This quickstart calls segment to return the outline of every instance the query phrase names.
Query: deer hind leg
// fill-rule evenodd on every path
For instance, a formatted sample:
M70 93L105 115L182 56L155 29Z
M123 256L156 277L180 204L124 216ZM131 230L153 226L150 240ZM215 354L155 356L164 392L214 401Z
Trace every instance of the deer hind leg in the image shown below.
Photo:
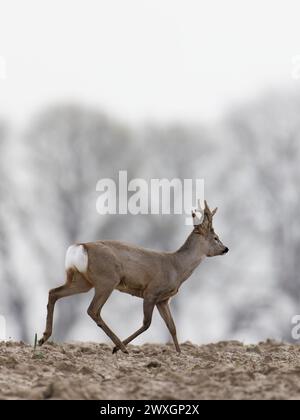
M169 305L168 300L167 300L157 304L158 311L165 322L168 329L173 339L174 344L177 352L181 354L181 352L177 337L176 328L170 309Z
M144 332L150 327L152 320L153 311L155 306L155 303L151 301L145 299L144 302L143 306L144 314L143 326L125 340L124 340L122 344L126 346L132 341ZM113 350L113 354L115 354L120 348L117 344L116 346Z
M88 309L88 314L113 342L117 346L125 353L128 353L125 346L123 345L121 341L108 326L104 321L101 316L101 311L104 305L110 296L116 285L107 286L107 287L97 285L95 288L95 295ZM112 282L107 282L108 285Z
M92 287L90 283L78 272L71 269L67 270L67 277L66 282L63 286L50 290L47 308L47 314L46 329L42 337L39 341L40 346L44 344L48 340L52 334L53 324L53 319L55 303L61 298L82 293L88 292Z

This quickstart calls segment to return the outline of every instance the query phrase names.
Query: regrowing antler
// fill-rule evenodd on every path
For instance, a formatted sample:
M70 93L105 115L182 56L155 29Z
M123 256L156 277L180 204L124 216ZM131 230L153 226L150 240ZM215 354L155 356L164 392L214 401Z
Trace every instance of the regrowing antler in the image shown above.
M210 209L206 200L204 202L205 206L202 210L200 199L198 202L198 207L199 208L194 211L192 211L192 215L194 222L194 226L201 226L203 229L208 230L212 228L213 220L213 218L216 213L218 209L216 207L212 212ZM198 217L197 213L201 213L201 218Z

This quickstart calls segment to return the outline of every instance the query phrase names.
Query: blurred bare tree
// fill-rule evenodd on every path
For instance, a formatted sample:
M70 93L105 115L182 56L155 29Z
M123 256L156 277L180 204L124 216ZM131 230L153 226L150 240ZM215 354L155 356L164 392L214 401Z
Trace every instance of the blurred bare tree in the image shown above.
M27 342L29 338L29 329L27 313L28 303L26 296L24 284L24 279L19 277L14 258L14 232L18 227L18 223L21 209L18 200L18 194L16 194L16 188L14 176L14 167L10 161L10 150L13 146L13 140L10 135L7 126L0 122L0 194L1 200L0 223L0 259L1 281L0 308L0 313L6 316L9 324L14 323L17 325L18 337Z
M236 230L240 233L248 229L249 246L257 247L257 243L262 244L269 251L266 256L269 260L269 274L273 280L268 294L263 301L248 302L248 309L240 307L235 318L239 323L232 323L232 329L239 329L240 323L253 323L262 311L266 311L277 303L286 301L290 308L290 317L297 313L300 300L300 222L298 217L300 202L299 190L300 180L300 124L299 120L300 104L299 94L271 94L258 103L250 105L234 113L229 122L230 128L236 147L236 167L235 176L241 179L246 173L248 177L246 190L240 189L240 205L231 209L240 222ZM281 331L281 337L286 340L290 340L289 319L285 319L279 311L271 320L278 325ZM250 207L254 213L251 216ZM243 215L242 220L238 214Z
M15 175L6 154L14 143L0 124L0 192L2 199L0 218L0 254L4 291L0 299L2 313L8 309L13 314L21 338L28 339L31 309L25 287L19 273L25 271L14 251L16 241L22 242L41 268L44 291L62 283L64 279L56 277L62 273L66 247L73 242L103 239L119 239L162 250L174 250L182 244L191 228L184 225L184 216L98 216L95 206L97 197L96 184L101 177L117 180L119 170L128 170L128 180L135 177L144 179L205 178L207 197L212 205L219 205L222 211L216 219L216 229L232 251L227 257L207 261L189 284L174 301L175 317L180 320L188 337L197 341L234 338L243 339L261 339L270 336L290 340L289 317L296 313L300 295L299 265L300 241L300 224L298 219L300 168L300 125L298 121L300 106L300 94L271 94L233 112L217 125L210 127L193 127L176 124L167 126L149 125L133 130L95 110L74 105L62 105L50 108L39 115L31 122L24 138L24 171L28 178L26 191L20 191L18 201L12 193ZM75 297L59 306L54 338L66 340L85 310ZM117 301L118 313L108 306L120 324L129 327L129 312L137 313L135 303L130 304L122 297ZM121 318L125 310L128 319ZM193 325L188 319L197 319ZM41 280L33 277L35 284Z
M27 134L28 170L31 174L32 200L28 201L28 212L30 218L28 226L34 239L33 243L44 268L45 282L50 285L62 283L63 279L57 279L58 267L63 267L63 258L67 246L78 241L89 241L98 239L99 232L113 230L113 219L106 220L105 226L98 222L102 220L96 213L96 185L99 178L104 177L116 178L119 168L126 168L130 159L130 139L128 130L100 113L76 106L68 105L52 108L36 118ZM77 299L71 299L60 307L55 337L66 339L67 335L76 324L77 317L81 314Z

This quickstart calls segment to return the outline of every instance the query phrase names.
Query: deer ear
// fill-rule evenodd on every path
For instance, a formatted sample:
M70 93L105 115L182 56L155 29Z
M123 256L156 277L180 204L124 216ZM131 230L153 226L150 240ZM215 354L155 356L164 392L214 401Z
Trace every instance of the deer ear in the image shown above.
M201 212L203 212L204 208L203 210L201 203L201 199L199 199L198 202L198 210Z
M218 209L219 208L215 208L212 212L212 216L213 216L217 213Z

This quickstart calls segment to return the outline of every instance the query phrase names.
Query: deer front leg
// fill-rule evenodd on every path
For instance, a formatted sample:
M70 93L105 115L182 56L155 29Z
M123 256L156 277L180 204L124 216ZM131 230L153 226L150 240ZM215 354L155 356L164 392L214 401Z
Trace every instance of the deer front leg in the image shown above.
M152 321L153 309L154 311L155 303L151 301L145 299L144 302L143 307L144 315L143 326L125 340L124 340L122 344L126 346L137 337L147 330L150 326ZM113 354L114 354L119 350L120 350L119 346L116 346L113 350Z
M173 339L174 344L177 352L181 354L181 350L178 341L177 337L176 328L170 309L168 300L167 300L157 304L157 307L161 316L165 322L168 329Z

